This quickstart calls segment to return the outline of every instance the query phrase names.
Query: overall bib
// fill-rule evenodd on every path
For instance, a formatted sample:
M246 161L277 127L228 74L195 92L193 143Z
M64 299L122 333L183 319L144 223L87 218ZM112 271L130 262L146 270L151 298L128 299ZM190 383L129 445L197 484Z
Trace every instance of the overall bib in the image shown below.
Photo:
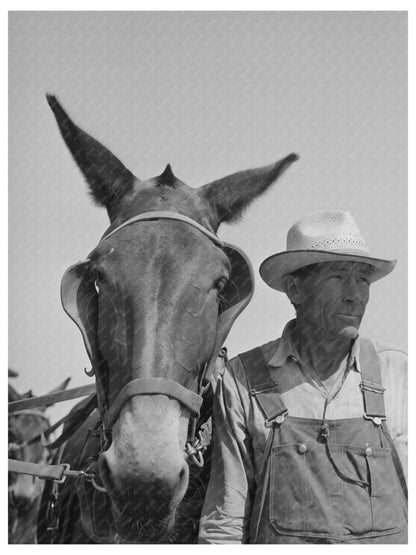
M272 380L269 369L259 348L240 355L246 371L251 395L255 397L270 429L264 455L261 479L254 501L250 529L250 543L393 543L400 544L407 543L407 487L402 467L385 422L385 413L380 371L376 352L371 341L360 339L360 358L362 377L360 386L363 396L363 417L335 420L322 420L292 417L288 413L277 390L278 385Z

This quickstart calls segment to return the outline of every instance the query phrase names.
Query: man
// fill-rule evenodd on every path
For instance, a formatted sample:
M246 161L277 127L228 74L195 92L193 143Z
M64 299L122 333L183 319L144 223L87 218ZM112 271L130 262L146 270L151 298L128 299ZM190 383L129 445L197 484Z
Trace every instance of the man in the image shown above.
M313 214L300 220L289 230L286 251L270 256L260 267L261 278L271 287L286 294L296 310L296 318L287 324L280 339L238 356L229 362L219 378L214 407L214 438L213 465L200 525L200 543L407 543L407 490L404 469L407 458L407 393L406 354L397 349L384 347L358 337L358 331L369 297L370 284L390 273L397 262L372 257L350 213L342 211L327 211Z

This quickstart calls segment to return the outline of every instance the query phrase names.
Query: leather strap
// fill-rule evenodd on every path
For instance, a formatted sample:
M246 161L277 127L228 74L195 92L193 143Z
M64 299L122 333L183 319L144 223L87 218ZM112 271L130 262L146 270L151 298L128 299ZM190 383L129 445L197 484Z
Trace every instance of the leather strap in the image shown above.
M210 231L194 220L184 215L175 212L163 211L155 211L151 212L146 212L135 216L126 221L102 237L100 242L105 240L123 228L133 223L140 221L145 221L163 219L167 219L181 221L191 225L203 233L218 245L222 246L223 244L219 239L217 235Z
M187 389L178 383L168 378L152 377L147 378L139 378L133 380L124 386L109 409L106 413L104 419L106 429L111 429L125 403L134 396L143 395L166 395L175 399L188 408L192 414L198 415L203 400L201 396Z
M8 459L8 472L13 472L21 474L27 474L32 475L44 480L49 479L60 481L63 479L69 465L65 464L54 465L40 464Z
M82 386L36 397L29 398L12 402L8 404L8 412L11 413L25 409L48 405L67 400L90 395L96 392L96 388L95 384L89 384L91 385Z
M266 425L270 424L280 416L287 415L288 411L278 393L278 385L271 377L269 367L260 347L238 355L245 369L249 386L249 391L250 395L255 397L258 404L265 418Z
M251 519L249 544L255 544L257 540L260 525L268 488L269 472L271 461L270 455L275 436L276 426L273 426L270 431L267 440L264 453L262 459L261 467L262 469L261 477L259 482L260 486L257 491Z
M89 416L97 406L97 396L93 395L84 406L70 413L57 424L68 422L68 425L64 429L61 435L54 441L45 446L50 450L55 449L59 447L71 437L78 429L81 425Z
M363 395L365 415L371 418L375 418L386 419L384 400L384 393L385 389L382 385L380 368L376 351L373 344L369 339L360 339L360 357L361 375L362 377L360 387L362 391Z

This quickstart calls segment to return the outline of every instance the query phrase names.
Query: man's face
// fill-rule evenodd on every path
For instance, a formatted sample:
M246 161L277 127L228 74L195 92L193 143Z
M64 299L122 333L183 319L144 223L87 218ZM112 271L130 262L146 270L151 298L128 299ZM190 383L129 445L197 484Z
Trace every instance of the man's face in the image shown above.
M298 317L313 328L314 334L319 330L320 334L337 339L354 339L357 333L369 298L369 291L371 268L368 264L357 262L331 262L318 264L310 274L303 278L299 278L298 286L301 300L298 304Z

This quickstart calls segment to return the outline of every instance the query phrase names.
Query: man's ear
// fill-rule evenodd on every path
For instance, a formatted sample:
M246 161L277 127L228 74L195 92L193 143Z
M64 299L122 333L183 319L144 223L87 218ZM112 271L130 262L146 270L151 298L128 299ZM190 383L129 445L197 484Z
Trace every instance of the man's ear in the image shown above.
M297 305L303 302L305 298L305 291L303 286L302 281L299 277L288 274L283 277L282 282L283 287L284 291L288 297L292 304Z

